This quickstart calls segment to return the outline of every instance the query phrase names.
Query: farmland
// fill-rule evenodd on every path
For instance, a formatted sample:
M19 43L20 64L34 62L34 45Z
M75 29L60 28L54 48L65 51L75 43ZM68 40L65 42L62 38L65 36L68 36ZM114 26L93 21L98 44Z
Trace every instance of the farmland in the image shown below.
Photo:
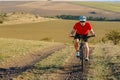
M78 21L66 20L54 20L50 21L42 22L35 23L23 24L7 25L0 25L0 37L7 38L15 38L19 39L34 40L44 40L58 42L68 43L72 42L72 40L69 36L69 34L75 22L76 22ZM96 42L100 41L102 37L104 37L105 34L112 30L118 30L119 32L120 28L119 26L120 24L119 22L104 22L100 21L100 22L95 21L91 21L91 23L95 32L97 36L95 40L95 42Z
M25 56L27 56L31 55L31 57L28 57L30 58L32 57L33 59L32 55L36 55L38 51L42 50L42 51L46 48L47 50L50 46L52 50L52 47L54 47L58 45L60 45L60 43L54 43L54 42L52 43L40 41L25 40L17 39L12 39L4 38L0 38L0 44L1 42L0 47L0 54L1 52L0 57L0 67L8 68L12 66L24 66L20 64L18 65L15 64L17 63L21 63L20 61L22 60L26 60L22 63L24 64L24 62L28 61L26 62L28 62L32 59L29 59L29 61L23 58L25 58ZM41 53L40 55L42 55Z
M114 12L118 12L119 14L120 10L119 12L120 6L120 2L73 2L74 4L86 6L96 8L105 10ZM101 5L102 5L102 6L101 7Z
M116 45L114 45L110 42L103 43L101 40L105 35L105 34L110 32L111 30L120 31L120 22L110 21L90 21L94 30L96 34L96 37L89 40L90 46L89 44L90 50L90 59L89 63L86 67L85 75L82 74L81 69L81 65L79 61L75 56L74 51L75 53L75 50L73 46L73 39L69 37L69 34L76 21L77 20L50 19L36 16L37 15L24 14L23 12L27 12L31 13L38 14L41 16L54 16L60 14L84 15L88 16L92 16L96 17L99 16L111 18L118 18L120 15L119 16L119 11L118 9L120 4L118 3L108 3L99 2L101 3L93 2L87 2L86 4L83 2L79 3L59 2L52 2L50 1L46 2L42 2L33 1L29 2L20 2L22 3L16 2L8 2L7 4L3 2L0 3L0 10L4 12L10 12L23 11L22 16L20 13L12 15L11 19L9 15L9 19L10 20L4 19L10 23L8 25L4 22L0 24L0 79L11 80L69 80L67 79L83 80L82 77L85 77L85 80L120 80L120 75L119 77L120 71L120 44ZM95 14L91 14L91 12L95 12ZM104 5L102 6L100 8L100 5ZM68 10L68 7L72 7L70 8Z
M77 5L70 2L65 2L59 1L61 2L57 1L58 2L54 1L53 2L51 1L26 1L16 2L18 1L9 2L11 1L5 2L4 1L0 3L0 11L5 13L14 12L25 12L35 14L42 16L49 16L64 15L84 15L90 17L88 16L99 17L113 18L117 18L120 17L119 10L119 2L113 3L106 2L102 3L98 2L99 3L95 2L90 3L88 2L78 2L76 3L80 5ZM105 7L99 5L103 5L104 3ZM92 12L95 12L95 14L90 13ZM97 6L94 5L97 4ZM92 3L92 8L91 6Z
M20 75L16 78L14 78L15 80L28 79L41 79L46 80L53 79L57 80L55 76L62 74L57 73L58 70L66 64L66 61L69 62L68 60L72 55L74 52L74 50L73 45L71 48L71 44L73 39L69 37L69 33L73 26L76 21L74 20L50 20L52 21L48 21L33 23L29 23L9 25L0 25L0 35L2 38L0 39L1 43L0 45L2 53L0 56L1 58L1 67L3 66L7 66L14 65L19 62L20 62L21 65L21 58L25 60L22 56L30 55L32 55L28 53L33 53L38 50L41 50L46 47L57 45L62 43L66 44L66 48L61 51L56 52L47 58L44 59L38 63L34 65L34 66L31 70L31 68ZM117 64L119 59L119 46L115 46L111 44L107 44L107 43L103 45L103 43L99 43L102 37L104 37L106 33L107 33L112 30L120 31L120 26L119 28L120 23L118 22L114 22L94 21L90 21L93 26L93 30L94 29L97 36L95 39L91 39L90 42L91 44L95 44L93 46L89 45L92 47L94 47L94 51L92 55L91 62L92 63L90 66L89 71L87 75L89 77L86 77L93 80L100 79L119 79L119 76L114 74L112 76L113 66L116 71L113 71L118 74L119 72L119 64ZM99 73L101 74L98 74L94 71L99 70L100 70ZM8 65L4 64L6 63L10 63ZM102 58L104 60L98 60ZM92 72L96 73L94 74L90 73ZM104 56L105 52L107 54ZM111 56L114 56L112 59ZM20 61L16 60L19 59ZM106 62L107 60L107 63L103 63ZM114 50L111 49L115 48L114 49ZM10 62L13 61L13 63ZM20 40L23 39L25 40ZM60 43L55 43L58 42ZM115 53L114 51L115 49Z

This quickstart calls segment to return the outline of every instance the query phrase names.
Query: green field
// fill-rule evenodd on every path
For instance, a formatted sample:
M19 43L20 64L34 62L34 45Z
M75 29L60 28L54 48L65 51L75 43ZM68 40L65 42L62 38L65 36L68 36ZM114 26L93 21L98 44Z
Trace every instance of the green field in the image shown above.
M56 20L52 21L54 20L50 21L36 23L24 24L8 25L0 25L0 37L3 38L15 38L19 39L32 40L44 40L57 42L70 43L72 42L72 38L69 37L69 34L73 26L77 21L71 20ZM119 32L120 28L120 25L119 27L120 23L118 22L103 22L92 21L91 23L95 32L97 36L94 40L95 41L90 41L93 42L98 42L103 37L104 37L105 34L112 30L118 30Z
M73 2L73 4L75 4L85 6L96 8L105 10L115 12L120 12L120 2Z

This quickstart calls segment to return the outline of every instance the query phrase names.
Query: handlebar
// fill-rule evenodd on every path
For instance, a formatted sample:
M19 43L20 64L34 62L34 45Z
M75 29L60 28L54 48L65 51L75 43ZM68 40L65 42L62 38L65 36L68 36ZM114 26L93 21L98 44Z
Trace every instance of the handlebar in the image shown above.
M96 36L94 35L89 35L91 36L87 36L87 38L94 37Z
M94 35L91 35L87 36L87 38L94 37L96 36ZM72 37L76 37L74 36L69 36ZM80 37L81 37L81 36L80 35Z
M72 37L76 37L74 36L69 36Z

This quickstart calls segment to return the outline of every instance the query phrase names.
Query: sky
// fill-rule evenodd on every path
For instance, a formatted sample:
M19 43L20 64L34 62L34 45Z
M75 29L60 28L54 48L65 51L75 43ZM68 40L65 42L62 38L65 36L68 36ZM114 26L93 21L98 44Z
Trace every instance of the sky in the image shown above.
M120 1L120 0L50 0L53 1ZM0 0L1 1L48 1L46 0Z
M51 0L54 1L120 1L120 0Z

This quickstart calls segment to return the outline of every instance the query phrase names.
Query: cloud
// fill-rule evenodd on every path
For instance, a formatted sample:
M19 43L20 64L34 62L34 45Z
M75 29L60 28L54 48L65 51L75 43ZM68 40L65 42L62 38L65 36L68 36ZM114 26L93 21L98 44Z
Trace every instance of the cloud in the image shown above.
M51 0L54 1L120 1L120 0Z
M50 0L53 1L120 1L120 0ZM47 0L0 0L1 1L49 1Z

